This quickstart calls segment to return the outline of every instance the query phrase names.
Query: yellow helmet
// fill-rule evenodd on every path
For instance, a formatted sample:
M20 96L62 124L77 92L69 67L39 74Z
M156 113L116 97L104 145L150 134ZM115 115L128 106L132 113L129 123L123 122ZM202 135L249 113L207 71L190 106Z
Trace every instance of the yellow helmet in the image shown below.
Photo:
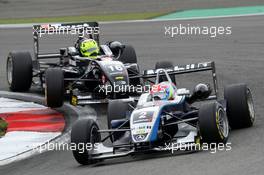
M87 57L94 59L96 59L99 53L99 49L98 45L96 41L92 39L85 39L78 44L80 44L79 47L80 51L82 55L82 56Z

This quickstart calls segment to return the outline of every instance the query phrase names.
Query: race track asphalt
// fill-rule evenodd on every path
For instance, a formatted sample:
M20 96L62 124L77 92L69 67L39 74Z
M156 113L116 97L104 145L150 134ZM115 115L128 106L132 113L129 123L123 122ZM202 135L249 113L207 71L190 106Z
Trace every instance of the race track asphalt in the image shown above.
M117 24L105 24L101 26L101 37L104 41L109 40L119 40L134 45L138 55L139 64L142 69L153 68L156 61L161 60L169 60L176 64L185 64L212 60L216 62L219 85L221 92L226 84L245 82L252 90L255 102L256 118L255 126L249 129L237 130L232 132L229 140L232 144L232 151L219 151L215 154L205 151L192 154L186 154L173 156L147 155L136 157L121 158L114 160L108 160L92 166L81 166L76 163L72 156L71 152L65 151L57 151L49 152L15 163L6 166L0 167L1 174L16 175L24 174L31 175L47 175L51 174L56 175L65 175L69 174L80 175L85 175L90 174L97 175L109 175L124 174L128 175L141 174L147 175L158 174L168 175L171 174L220 174L224 175L235 174L240 175L257 174L261 175L264 171L264 151L263 147L264 139L264 119L263 115L264 111L264 83L263 79L264 73L264 37L263 33L264 23L263 24L264 16L246 17L181 21L153 22L149 22ZM22 50L30 49L32 52L32 44L31 29L0 29L0 90L7 89L5 78L5 61L8 51L17 49ZM180 24L184 25L213 26L232 26L232 35L211 38L207 36L199 36L195 35L170 38L164 35L164 26L174 26ZM200 81L205 81L208 79L202 74L198 74L191 76L183 76L183 78L179 78L178 86L191 86L191 84ZM98 113L98 118L101 126L105 126L106 123L105 116L106 105L93 106ZM56 42L43 47L47 48L58 46Z

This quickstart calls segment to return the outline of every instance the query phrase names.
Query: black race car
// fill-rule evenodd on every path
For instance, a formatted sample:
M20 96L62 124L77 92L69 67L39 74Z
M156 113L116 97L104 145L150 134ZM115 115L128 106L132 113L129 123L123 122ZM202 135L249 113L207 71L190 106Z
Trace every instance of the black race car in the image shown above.
M52 107L59 107L63 105L65 94L70 95L70 100L73 105L83 105L93 103L99 103L107 101L107 99L128 98L130 94L125 90L120 92L107 91L107 88L111 88L115 85L120 85L125 86L129 84L135 85L140 84L140 78L131 78L131 77L138 74L139 70L137 63L137 57L134 48L129 45L124 45L117 41L108 42L105 44L100 45L100 54L96 60L80 56L79 51L74 47L60 48L58 53L39 53L39 40L40 36L48 32L64 33L69 32L79 34L79 38L85 37L95 39L99 46L99 27L97 22L88 22L86 23L52 24L38 25L34 25L33 28L34 50L34 59L32 60L30 52L20 52L14 51L9 53L7 60L7 79L11 91L16 91L20 92L29 90L33 84L45 90L45 97L47 106ZM45 61L48 59L52 59L52 61Z

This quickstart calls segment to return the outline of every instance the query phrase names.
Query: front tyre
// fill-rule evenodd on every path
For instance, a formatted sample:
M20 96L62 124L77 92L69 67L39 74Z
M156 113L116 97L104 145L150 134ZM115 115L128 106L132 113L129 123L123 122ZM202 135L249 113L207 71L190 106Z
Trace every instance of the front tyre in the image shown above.
M226 110L230 125L232 129L236 129L250 127L253 125L255 119L255 115L253 102L253 98L250 90L247 86L246 84L233 84L235 85L230 85L225 87L224 92L224 97L227 103L227 108Z
M111 122L115 120L126 119L126 115L129 110L129 104L125 102L117 100L111 100L113 101L109 101L108 105L107 116L108 125L108 129L113 129ZM117 140L122 137L125 133L126 132L115 132L117 133L113 133L112 137L110 137L110 138L112 142Z
M212 102L214 103L209 103L202 106L199 110L199 118L198 116L199 130L202 138L202 142L210 144L211 143L226 143L229 135L229 128L228 119L225 112L224 108L217 102Z
M71 135L71 143L75 145L76 149L72 151L73 155L75 159L79 164L86 165L96 163L96 161L92 159L90 152L94 147L95 143L97 143L101 142L101 137L99 131L98 133L99 128L95 121L91 119L83 119L76 121L72 128ZM86 150L87 146L88 144L88 150L87 148Z
M45 85L46 83L45 94L46 104L48 107L55 108L61 107L63 105L64 95L64 75L63 70L62 70L58 68L51 68L47 70L45 74Z

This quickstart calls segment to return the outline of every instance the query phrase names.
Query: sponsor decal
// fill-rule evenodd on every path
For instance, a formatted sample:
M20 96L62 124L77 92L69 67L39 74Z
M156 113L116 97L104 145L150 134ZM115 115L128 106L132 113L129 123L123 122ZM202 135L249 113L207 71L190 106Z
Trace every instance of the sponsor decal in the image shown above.
M115 80L123 80L125 78L122 76L119 76L115 77Z
M175 67L170 69L166 69L166 70L168 73L173 72L179 72L188 70L192 70L197 69L206 68L211 66L211 62L202 62L202 63L186 64L188 65L179 66L175 66ZM157 74L160 70L161 69L156 69L158 70L148 70L144 71L144 74L147 75Z
M136 142L137 141L142 141L146 138L147 134L135 134L137 135L133 135L133 136Z
M75 106L78 104L78 100L76 96L72 96L71 100L71 104Z
M148 122L152 122L154 112L152 111L144 111L142 112L138 112L133 115L133 124L142 123Z

